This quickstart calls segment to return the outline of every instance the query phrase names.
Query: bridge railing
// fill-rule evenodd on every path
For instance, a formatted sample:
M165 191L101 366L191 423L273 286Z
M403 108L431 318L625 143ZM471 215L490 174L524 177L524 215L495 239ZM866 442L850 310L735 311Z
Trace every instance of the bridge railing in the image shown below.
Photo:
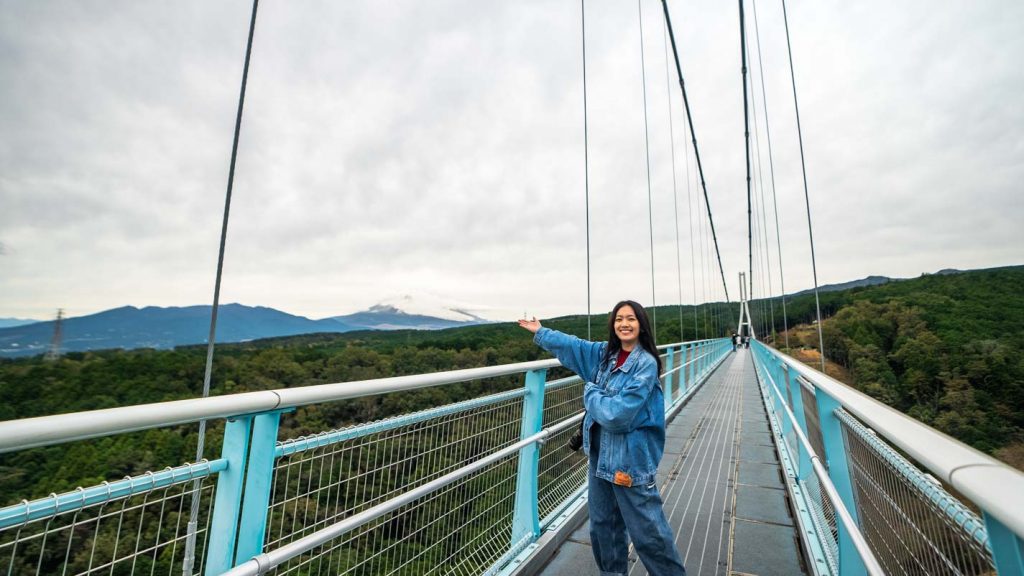
M256 392L11 421L0 423L0 453L94 439L98 449L130 432L168 428L207 419L223 430L222 456L0 508L0 570L10 574L182 574L242 573L290 573L443 574L494 573L515 565L544 530L556 525L585 501L586 467L584 456L563 446L581 419L582 382L575 377L546 381L547 371L560 365L552 360L439 373ZM435 408L295 438L278 438L282 415L304 406L328 405L370 395L399 404L403 391L520 376L524 387ZM667 410L676 410L729 352L727 340L709 340L663 346L666 369L663 380ZM189 504L194 496L200 502L194 564L185 558Z
M756 365L787 476L790 492L794 493L807 549L811 551L814 573L858 574L871 571L857 542L870 548L869 558L875 559L886 574L1024 574L1024 474L1019 472L757 341L753 347ZM814 471L812 460L820 459L835 490L833 499ZM853 522L846 524L836 517L837 498ZM945 488L963 496L966 503Z

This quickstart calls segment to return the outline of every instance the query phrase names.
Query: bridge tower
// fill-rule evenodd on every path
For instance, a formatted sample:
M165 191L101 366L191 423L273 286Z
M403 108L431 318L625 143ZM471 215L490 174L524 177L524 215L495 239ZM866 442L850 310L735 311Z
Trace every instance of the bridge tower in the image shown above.
M738 324L736 333L742 336L748 336L755 339L754 327L751 322L748 304L748 296L746 292L746 288L745 279L746 273L740 271L739 275L740 293L740 311ZM747 332L742 331L745 325Z
M62 331L63 309L59 308L57 312L57 316L54 325L54 331L50 347L44 358L49 361L54 361L60 358L62 341Z

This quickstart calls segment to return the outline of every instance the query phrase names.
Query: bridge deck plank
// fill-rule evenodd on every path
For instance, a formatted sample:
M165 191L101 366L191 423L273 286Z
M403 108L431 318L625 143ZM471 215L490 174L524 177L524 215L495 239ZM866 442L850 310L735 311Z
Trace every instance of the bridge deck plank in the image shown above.
M690 576L745 574L793 576L806 573L801 560L796 532L782 481L782 474L769 430L766 414L757 385L749 350L740 350L726 360L669 425L666 431L666 450L658 475L666 513L676 535L676 542ZM585 524L571 535L540 573L545 576L597 574L590 546L589 523ZM629 576L643 576L648 572L631 552Z

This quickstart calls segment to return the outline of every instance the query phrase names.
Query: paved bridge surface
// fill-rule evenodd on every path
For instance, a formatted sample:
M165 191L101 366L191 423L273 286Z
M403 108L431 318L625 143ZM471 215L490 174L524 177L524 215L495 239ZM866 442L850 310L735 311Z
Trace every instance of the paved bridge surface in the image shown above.
M658 478L666 513L676 535L676 544L684 559L688 575L797 575L806 573L801 556L795 525L782 479L783 475L773 441L761 393L757 383L750 350L740 350L728 358L668 425L665 457L660 465ZM589 523L585 521L562 545L540 573L545 576L597 574L590 546ZM629 575L640 576L648 573L631 550Z

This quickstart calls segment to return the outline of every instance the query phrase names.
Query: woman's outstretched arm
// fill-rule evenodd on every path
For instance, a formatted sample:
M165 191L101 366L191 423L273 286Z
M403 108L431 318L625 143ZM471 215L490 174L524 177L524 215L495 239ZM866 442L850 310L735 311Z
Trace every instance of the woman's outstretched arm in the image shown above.
M586 381L592 381L596 379L597 372L605 347L605 343L595 343L543 327L537 319L528 320L522 319L518 321L520 326L534 333L534 342L542 348L553 354L566 367L574 372Z

